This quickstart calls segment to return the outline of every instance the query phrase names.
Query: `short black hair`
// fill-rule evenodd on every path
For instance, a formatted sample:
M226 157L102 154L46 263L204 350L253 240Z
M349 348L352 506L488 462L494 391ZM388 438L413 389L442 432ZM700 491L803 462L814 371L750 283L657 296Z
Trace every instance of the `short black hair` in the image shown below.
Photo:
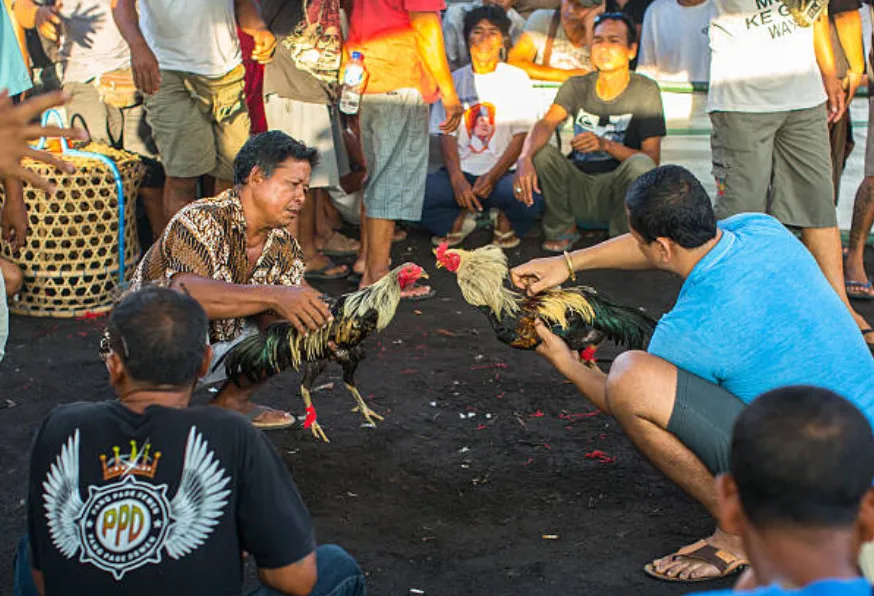
M593 26L593 35L595 29L602 23L606 21L612 21L621 22L626 25L627 35L627 43L628 47L637 42L637 28L635 23L629 16L622 12L607 12L599 15L595 18Z
M870 424L863 414L847 400L831 391L813 386L791 386L770 391L757 398L743 411L735 422L731 450L730 467L746 516L758 528L785 526L821 528L850 526L857 519L861 501L871 487L874 476L874 440Z
M472 9L466 13L463 22L463 33L465 41L469 48L470 42L470 35L473 29L483 20L487 20L501 31L506 44L510 37L510 31L512 24L507 12L500 6L496 5L487 5Z
M667 238L686 248L696 248L715 238L717 231L716 220L709 195L694 175L683 167L674 165L667 165L655 168L637 178L626 193L625 202L628 213L630 227L639 234L648 244L660 237Z
M106 334L107 346L121 358L128 373L133 380L156 385L181 386L194 383L197 379L207 346L208 336L208 318L201 305L188 295L172 290L155 286L147 286L124 297L111 313Z
M268 178L272 175L275 168L289 158L308 161L313 168L318 162L319 154L317 149L310 147L279 130L274 130L255 135L249 138L238 153L234 161L234 185L240 185L245 184L249 175L254 167L258 166Z

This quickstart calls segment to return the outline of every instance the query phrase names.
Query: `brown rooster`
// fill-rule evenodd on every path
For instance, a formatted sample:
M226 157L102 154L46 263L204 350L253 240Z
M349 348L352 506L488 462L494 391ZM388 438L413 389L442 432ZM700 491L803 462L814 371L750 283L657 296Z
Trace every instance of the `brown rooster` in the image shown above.
M375 425L375 421L384 419L367 406L355 385L354 374L359 363L366 356L362 343L369 334L382 331L392 321L401 298L401 292L419 279L428 277L422 268L412 263L405 263L395 269L373 285L329 301L333 321L316 331L302 336L289 322L278 322L271 325L264 332L248 337L232 348L224 357L224 365L229 379L236 380L245 377L254 382L262 381L289 368L304 369L300 390L306 409L305 428L310 429L315 437L328 442L328 438L318 423L311 397L311 388L331 360L342 365L345 386L355 399L357 406L352 410L360 412L368 423Z
M494 244L471 251L450 249L444 244L434 250L438 266L455 273L458 285L465 300L486 314L500 341L517 349L534 349L541 343L534 324L539 318L556 334L563 338L572 350L580 352L581 357L589 366L594 366L594 351L605 338L629 349L644 349L657 323L641 310L610 302L590 287L580 286L562 289L554 288L534 296L525 296L506 287L508 272L507 258L502 249Z

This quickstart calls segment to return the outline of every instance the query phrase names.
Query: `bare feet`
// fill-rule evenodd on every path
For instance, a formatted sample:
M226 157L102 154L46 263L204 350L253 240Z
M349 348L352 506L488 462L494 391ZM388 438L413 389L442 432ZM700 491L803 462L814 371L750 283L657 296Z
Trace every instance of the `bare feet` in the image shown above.
M675 553L656 560L647 568L647 572L662 579L674 581L700 581L725 577L739 571L748 564L740 536L732 535L717 529L711 537L680 549ZM713 564L705 560L709 558L714 558ZM704 556L692 556L696 551ZM713 549L706 549L707 545Z

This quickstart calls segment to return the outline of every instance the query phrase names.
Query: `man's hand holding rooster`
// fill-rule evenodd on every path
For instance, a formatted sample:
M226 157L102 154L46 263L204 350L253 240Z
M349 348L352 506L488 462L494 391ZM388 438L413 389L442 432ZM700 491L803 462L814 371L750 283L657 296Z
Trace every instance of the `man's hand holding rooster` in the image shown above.
M303 286L274 286L274 310L283 318L288 320L297 330L301 334L306 334L310 331L316 331L332 320L330 308L322 301L318 292L311 288Z
M510 273L513 284L518 288L524 290L530 295L534 295L563 283L569 278L569 270L564 255L535 259L511 269Z

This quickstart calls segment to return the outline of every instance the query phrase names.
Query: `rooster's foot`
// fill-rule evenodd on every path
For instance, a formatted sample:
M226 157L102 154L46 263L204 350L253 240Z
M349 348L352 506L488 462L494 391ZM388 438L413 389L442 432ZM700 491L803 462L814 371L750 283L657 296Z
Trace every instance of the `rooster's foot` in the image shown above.
M327 443L331 442L330 441L318 422L313 422L310 427L310 430L315 438Z
M376 426L376 423L374 419L381 421L384 421L384 417L369 408L365 405L361 406L357 406L352 409L352 412L360 412L364 417L369 424Z

